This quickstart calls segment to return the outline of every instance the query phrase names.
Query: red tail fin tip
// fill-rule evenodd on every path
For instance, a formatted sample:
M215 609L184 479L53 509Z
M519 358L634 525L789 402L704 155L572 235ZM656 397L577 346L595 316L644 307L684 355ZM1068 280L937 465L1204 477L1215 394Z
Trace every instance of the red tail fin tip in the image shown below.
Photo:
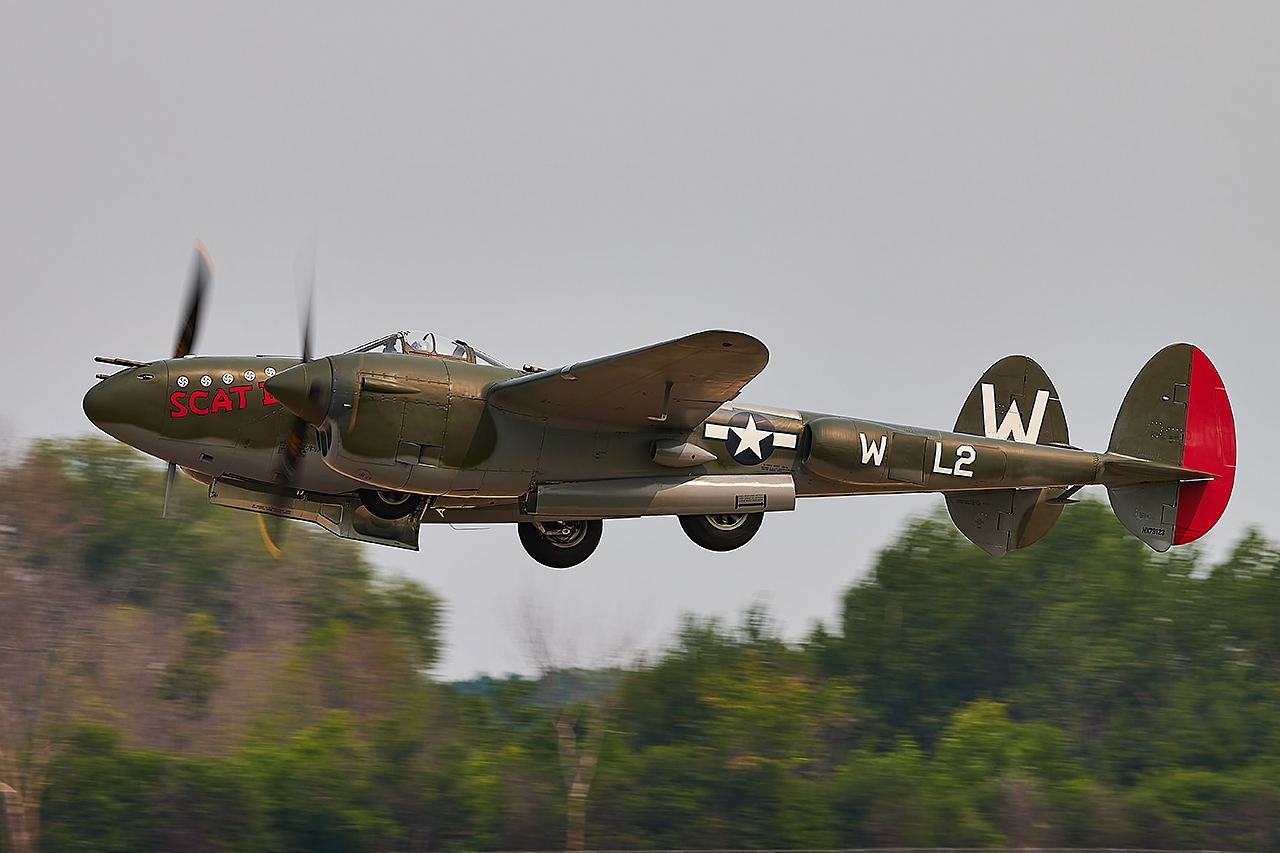
M1193 346L1182 466L1214 474L1214 480L1182 483L1179 487L1178 506L1174 544L1184 544L1200 538L1213 526L1225 511L1233 486L1236 462L1236 444L1233 416L1224 385L1215 367L1199 348Z

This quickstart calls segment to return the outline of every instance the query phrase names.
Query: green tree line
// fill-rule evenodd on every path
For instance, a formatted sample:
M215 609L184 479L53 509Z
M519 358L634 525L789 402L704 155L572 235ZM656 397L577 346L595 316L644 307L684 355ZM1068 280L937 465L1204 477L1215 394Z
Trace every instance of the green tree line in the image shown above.
M445 604L420 584L379 576L350 543L290 523L280 560L266 554L256 516L208 506L200 486L186 482L176 494L177 522L159 519L163 472L116 443L87 439L41 442L0 474L0 851L226 850L299 851L931 847L1038 846L1274 850L1280 848L1280 549L1254 531L1244 535L1224 562L1212 566L1193 548L1158 556L1127 535L1101 503L1082 501L1035 547L994 561L962 538L942 514L913 520L842 597L839 621L789 643L761 606L734 623L689 615L662 651L595 671L550 666L542 675L446 684L431 676L439 654ZM859 577L861 567L833 562L826 570Z

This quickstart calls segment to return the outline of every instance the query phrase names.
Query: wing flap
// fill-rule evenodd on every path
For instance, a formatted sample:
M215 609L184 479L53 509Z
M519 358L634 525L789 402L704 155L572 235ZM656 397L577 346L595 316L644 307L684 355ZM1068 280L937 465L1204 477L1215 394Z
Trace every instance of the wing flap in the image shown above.
M762 342L741 332L706 331L641 348L502 382L492 388L488 399L493 408L522 415L576 423L600 423L626 428L663 426L690 430L733 397L768 364L768 350Z

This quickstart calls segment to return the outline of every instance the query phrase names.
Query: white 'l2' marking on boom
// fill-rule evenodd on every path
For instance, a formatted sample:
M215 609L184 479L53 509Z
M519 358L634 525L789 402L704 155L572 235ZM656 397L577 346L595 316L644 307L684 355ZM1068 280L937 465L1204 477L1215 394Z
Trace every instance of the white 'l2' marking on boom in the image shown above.
M1025 430L1016 400L1011 400L1009 408L999 427L996 426L996 408L994 396L994 385L982 382L981 387L985 436L1002 440L1012 438L1013 441L1024 443L1037 443L1049 395L1047 390L1037 390L1030 421Z

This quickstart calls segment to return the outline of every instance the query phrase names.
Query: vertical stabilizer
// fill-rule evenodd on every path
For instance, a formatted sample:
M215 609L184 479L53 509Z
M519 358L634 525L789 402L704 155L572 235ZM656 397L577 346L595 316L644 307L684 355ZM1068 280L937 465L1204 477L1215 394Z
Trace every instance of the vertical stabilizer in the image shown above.
M957 418L954 432L1033 444L1068 446L1069 442L1067 424L1057 392L1044 369L1028 356L1014 355L1000 360L985 372L972 389ZM1044 536L1059 518L1064 504L1053 502L1064 489L1000 489L947 493L946 500L952 521L964 535L990 555L997 557L1032 544Z
M1233 486L1236 458L1234 423L1229 401L1219 374L1204 353L1192 344L1170 345L1152 357L1135 379L1122 404L1111 437L1109 452L1213 474L1213 479L1133 484L1109 487L1109 498L1119 520L1136 536L1158 551L1199 539L1217 522L1225 510Z

